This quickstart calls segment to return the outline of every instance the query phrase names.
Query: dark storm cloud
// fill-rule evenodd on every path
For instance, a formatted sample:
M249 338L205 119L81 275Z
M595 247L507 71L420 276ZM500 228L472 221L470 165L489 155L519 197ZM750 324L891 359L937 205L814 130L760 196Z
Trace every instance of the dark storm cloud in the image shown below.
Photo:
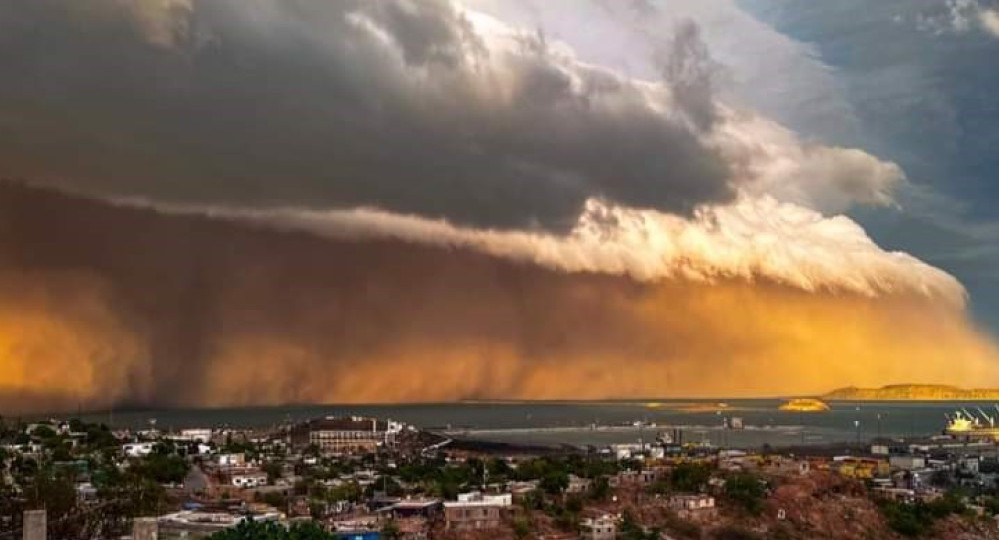
M685 117L703 126L710 95L691 95L639 83L579 63L539 35L525 34L492 40L451 4L441 1L156 1L124 3L102 0L80 3L72 0L0 1L0 156L5 174L49 181L94 193L260 205L285 204L319 207L369 205L486 226L563 228L572 223L586 197L601 197L634 206L685 213L698 203L728 201L734 194L724 160L701 144ZM684 46L674 52L696 56L668 60L684 72L699 60L700 48ZM696 76L686 88L702 89Z
M194 406L273 403L441 401L468 398L635 398L640 396L761 395L820 392L847 384L878 385L901 380L934 380L968 385L996 379L995 348L953 307L905 292L873 298L849 293L807 292L768 280L662 281L648 284L609 274L563 272L454 247L445 248L391 240L332 239L233 220L165 214L153 210L120 206L0 183L0 406L5 412L104 407L113 404Z
M720 69L711 58L707 46L701 38L699 27L692 21L688 20L677 25L676 33L668 49L661 52L663 75L668 82L677 103L701 130L708 129L718 118L714 96L714 79Z

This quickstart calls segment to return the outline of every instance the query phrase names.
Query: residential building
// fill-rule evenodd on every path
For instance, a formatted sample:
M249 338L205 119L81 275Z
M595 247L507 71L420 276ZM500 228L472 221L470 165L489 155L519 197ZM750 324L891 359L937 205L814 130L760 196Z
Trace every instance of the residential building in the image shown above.
M267 485L268 481L267 473L257 470L252 470L230 475L230 482L233 486L241 488L253 488Z
M324 452L339 453L372 452L381 446L394 444L395 437L402 429L402 425L396 422L354 416L345 418L331 417L311 420L292 429L291 436L292 447L302 448L314 444Z
M182 429L179 434L175 439L180 440L202 443L207 443L211 441L212 435L212 430L208 428L193 428L191 429Z
M589 490L593 481L587 478L583 478L570 474L569 477L569 482L565 493L571 494L584 493Z
M512 494L508 493L492 494L484 494L478 491L459 494L457 498L459 502L480 502L492 504L502 507L507 507L512 506Z
M618 529L618 517L610 514L606 514L596 517L588 517L583 519L580 524L580 536L581 540L616 540Z
M128 457L140 457L145 456L151 453L155 444L151 442L139 442L137 443L129 443L122 446L123 453Z
M245 454L241 453L234 453L232 454L221 454L217 456L216 461L219 467L241 467L246 465Z
M501 506L490 502L480 501L469 502L449 501L444 503L445 524L446 530L472 530L493 529L499 527L501 516Z
M423 518L430 519L439 515L442 508L442 502L438 499L427 498L429 499L404 499L390 506L381 509L380 512L388 512L394 519L417 518Z
M926 460L924 456L909 454L904 455L893 455L889 457L889 462L891 469L910 470L922 469L926 467Z
M686 519L699 519L714 516L716 511L715 506L715 500L712 496L705 494L677 494L669 497L668 503L668 507L672 510L676 512L679 517Z

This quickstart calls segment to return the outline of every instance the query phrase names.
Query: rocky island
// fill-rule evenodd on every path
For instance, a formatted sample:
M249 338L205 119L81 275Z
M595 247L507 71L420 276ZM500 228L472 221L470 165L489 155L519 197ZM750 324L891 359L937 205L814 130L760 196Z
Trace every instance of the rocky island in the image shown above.
M896 384L883 386L879 388L869 388L847 387L834 390L822 396L823 400L856 401L866 401L889 400L903 401L907 400L922 401L945 401L949 400L960 401L991 400L999 400L999 389L965 389L953 386L934 384Z
M781 404L778 409L781 411L794 412L824 412L829 410L829 406L821 400L813 398L793 398Z

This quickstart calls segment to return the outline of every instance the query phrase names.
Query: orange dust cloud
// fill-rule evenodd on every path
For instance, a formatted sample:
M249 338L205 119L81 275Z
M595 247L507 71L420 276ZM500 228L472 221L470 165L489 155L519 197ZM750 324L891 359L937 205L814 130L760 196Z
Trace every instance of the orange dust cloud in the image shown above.
M204 217L161 214L149 209L125 208L42 190L6 185L0 191L0 413L106 406L115 403L181 406L332 402L388 402L499 398L570 399L808 394L846 385L872 386L898 382L930 382L982 387L999 385L999 353L990 338L979 331L959 305L919 294L887 293L879 296L804 290L763 280L721 279L712 282L671 279L641 281L618 275L561 271L469 250L376 239L335 239Z

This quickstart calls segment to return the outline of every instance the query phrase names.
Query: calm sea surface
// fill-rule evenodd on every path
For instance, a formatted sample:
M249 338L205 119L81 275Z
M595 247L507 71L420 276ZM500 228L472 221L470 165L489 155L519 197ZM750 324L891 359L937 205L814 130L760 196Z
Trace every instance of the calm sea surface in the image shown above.
M719 408L717 400L666 400L653 403L617 401L579 402L510 402L384 405L327 405L189 409L136 410L82 414L87 420L113 423L114 427L144 428L154 419L158 428L219 427L258 428L327 415L361 415L395 419L418 426L482 440L537 444L601 445L653 440L658 433L678 428L683 430L684 441L707 441L719 446L751 447L763 445L782 446L868 440L876 436L922 436L940 433L946 422L944 415L962 407L977 412L977 406L992 416L999 415L993 403L923 402L830 402L831 411L821 413L779 412L780 399L724 400L725 407ZM740 417L745 427L740 430L722 429L725 418ZM630 425L636 421L655 423L654 427L637 428Z

